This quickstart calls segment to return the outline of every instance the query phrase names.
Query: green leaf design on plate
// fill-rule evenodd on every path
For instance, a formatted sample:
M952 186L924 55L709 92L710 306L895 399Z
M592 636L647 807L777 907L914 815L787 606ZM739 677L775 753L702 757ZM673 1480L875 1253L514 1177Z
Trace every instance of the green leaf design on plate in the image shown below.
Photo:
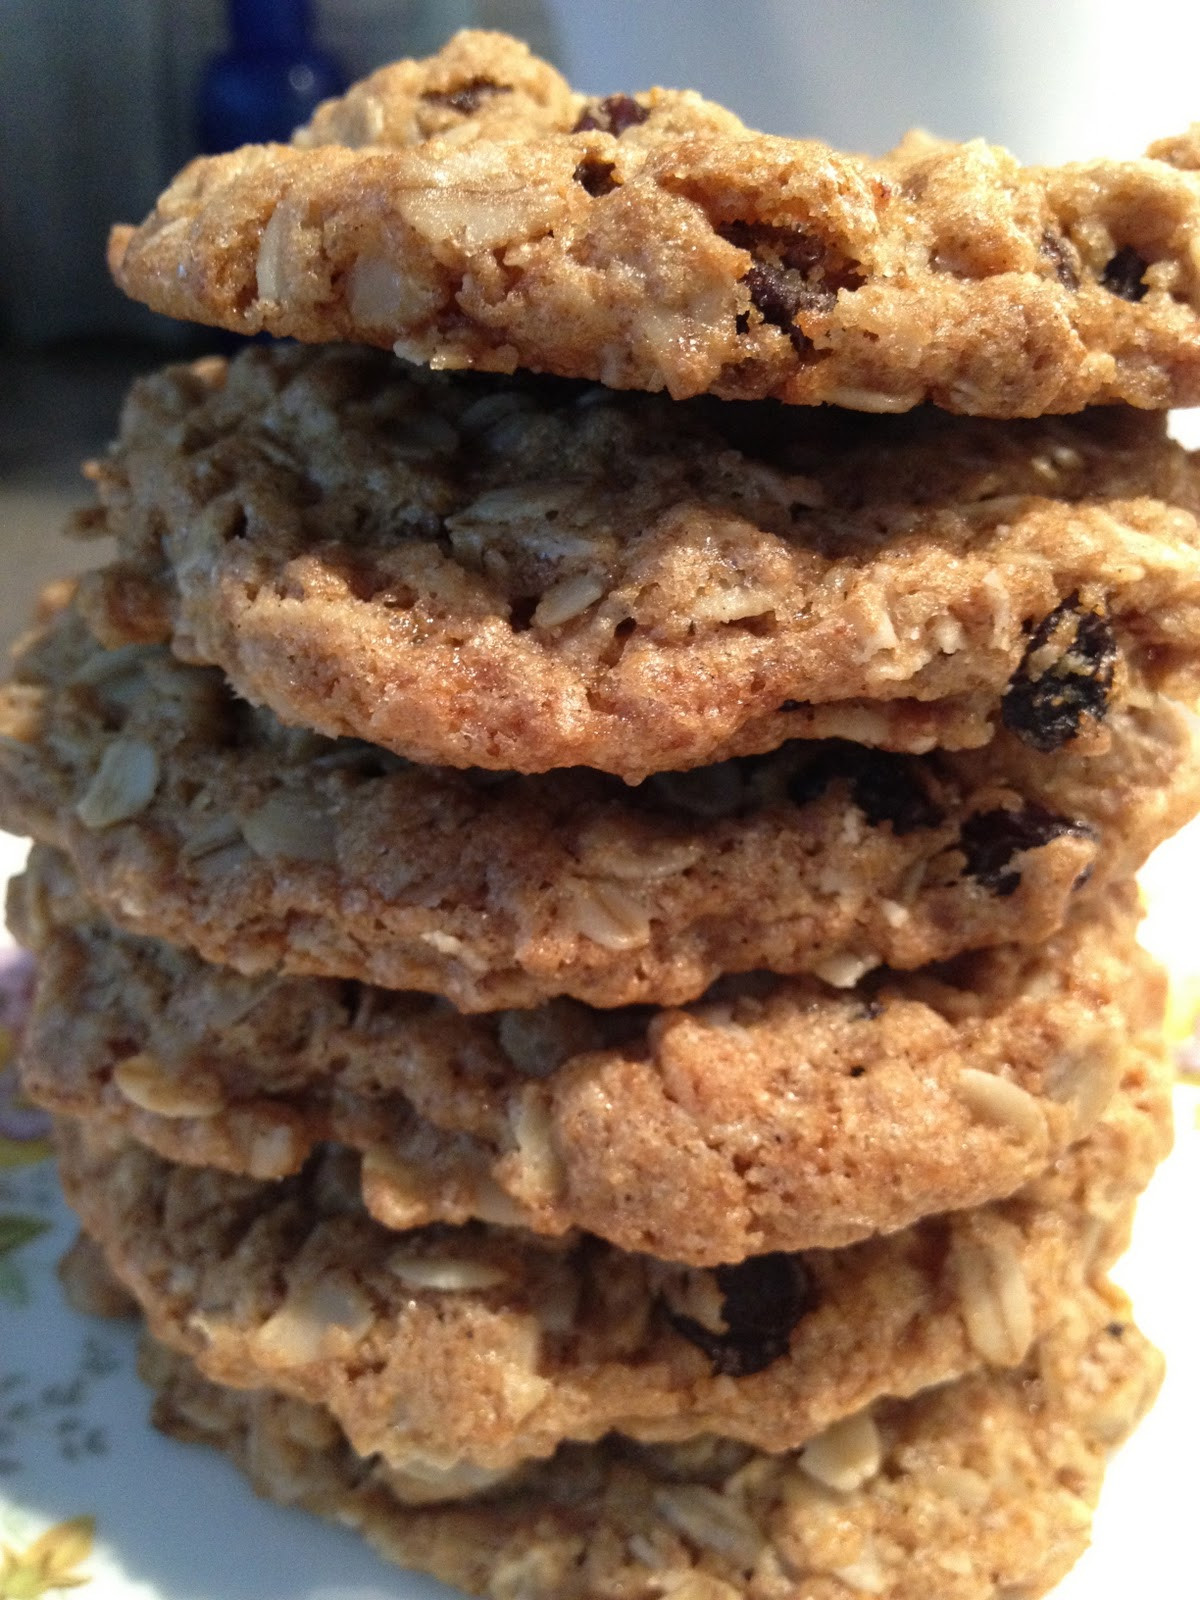
M17 1308L27 1305L32 1297L24 1276L15 1262L10 1260L0 1259L0 1305L12 1308Z
M4 1255L24 1245L48 1230L51 1224L43 1218L19 1214L0 1215L0 1255Z
M15 1262L9 1259L17 1250L49 1229L50 1223L42 1218L18 1214L0 1214L0 1300L11 1306L19 1306L28 1303L29 1293L24 1276ZM0 1600L6 1599L0 1591Z
M49 1140L42 1138L18 1140L0 1134L0 1170L35 1164L49 1158L53 1152Z

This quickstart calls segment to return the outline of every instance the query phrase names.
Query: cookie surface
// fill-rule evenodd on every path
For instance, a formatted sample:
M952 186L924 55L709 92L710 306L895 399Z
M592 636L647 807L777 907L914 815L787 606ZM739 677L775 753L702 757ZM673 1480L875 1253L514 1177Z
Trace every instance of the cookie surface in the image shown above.
M762 136L693 94L660 90L587 102L510 39L462 34L430 61L385 68L321 111L292 141L194 161L179 174L142 225L112 231L109 265L124 291L169 315L310 341L357 340L440 366L509 372L522 367L644 389L899 412L927 398L952 411L1011 418L1121 401L1156 410L1200 400L1200 325L1191 238L1200 214L1195 138L1161 142L1143 159L1030 169L982 140L955 146L916 133L877 162L841 154L817 142Z
M812 982L761 979L727 983L685 1011L595 1011L570 1003L466 1018L441 1002L331 980L242 977L165 945L118 932L85 903L63 862L39 847L9 898L13 928L38 957L38 989L20 1063L27 1093L46 1108L136 1138L168 1159L265 1179L296 1172L321 1140L334 1139L362 1153L362 1194L368 1210L391 1228L483 1218L555 1236L580 1227L623 1247L704 1266L771 1251L833 1246L1005 1195L1035 1176L1104 1111L1129 1055L1129 1038L1161 1024L1162 977L1133 940L1134 907L1126 896L1032 952L1009 948L842 993Z
M168 641L184 659L220 665L243 696L304 727L363 738L420 762L532 772L579 763L629 779L770 749L789 737L835 736L906 751L983 745L1002 724L1042 751L1102 747L1106 717L1137 683L1194 701L1200 693L1200 475L1191 457L1165 435L1163 419L1117 409L1031 423L966 422L931 411L884 419L610 394L589 387L423 374L368 352L291 349L168 370L135 386L114 453L94 470L105 507L84 520L118 539L119 564L83 580L82 601L93 628L111 644Z
M60 1162L67 1197L160 1338L194 1358L207 1376L238 1387L269 1386L331 1408L358 1450L410 1471L469 1463L496 1471L548 1454L565 1438L594 1440L613 1429L650 1441L720 1432L767 1449L787 1449L883 1394L907 1394L988 1363L1011 1366L1062 1314L1063 1301L1124 1248L1133 1199L1170 1141L1170 1103L1160 1063L1144 1055L1130 1064L1125 1088L1090 1135L1015 1197L835 1251L767 1255L711 1273L621 1252L585 1236L552 1248L517 1230L476 1226L388 1231L361 1212L354 1161L329 1151L298 1177L270 1185L171 1164L82 1122L63 1125Z
M1040 754L1007 733L980 751L905 759L841 745L794 743L766 757L651 780L636 790L584 769L524 778L414 768L369 746L292 731L235 699L216 671L179 665L162 646L102 650L68 611L27 649L0 704L0 820L71 852L90 895L124 926L196 948L205 958L251 972L313 973L444 994L465 1011L532 1005L564 992L598 1005L692 1000L722 971L814 972L843 985L882 962L905 968L1004 940L1040 941L1061 924L1072 904L1100 897L1197 810L1200 774L1187 717L1162 700L1112 713L1106 755Z
M301 1506L358 1529L387 1558L496 1600L655 1600L666 1591L698 1600L817 1600L865 1592L896 1600L989 1600L1002 1593L1032 1598L1048 1590L1084 1550L1106 1460L1149 1408L1162 1378L1162 1359L1130 1323L1124 1298L1108 1287L1066 1305L1062 1322L1016 1371L979 1373L906 1401L880 1401L798 1454L765 1457L715 1437L680 1447L637 1447L615 1438L593 1446L568 1446L512 1489L459 1505L414 1507L399 1503L397 1478L380 1463L356 1457L328 1412L268 1392L240 1393L207 1383L184 1358L150 1344L143 1350L142 1375L156 1392L153 1420L169 1434L221 1448L243 1469L259 1493L286 1505Z

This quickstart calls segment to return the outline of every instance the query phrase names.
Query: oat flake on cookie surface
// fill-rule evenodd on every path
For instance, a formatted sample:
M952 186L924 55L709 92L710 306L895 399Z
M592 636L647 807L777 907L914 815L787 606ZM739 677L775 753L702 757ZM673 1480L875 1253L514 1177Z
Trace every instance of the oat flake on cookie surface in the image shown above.
M657 1600L665 1593L687 1600L833 1600L863 1594L898 1600L994 1600L1001 1595L1033 1600L1051 1588L1084 1551L1106 1461L1148 1409L1162 1379L1162 1359L1133 1326L1123 1295L1103 1284L1061 1306L1062 1320L1013 1372L979 1372L907 1400L881 1400L834 1427L801 1452L768 1457L716 1436L676 1446L638 1446L615 1437L592 1446L567 1446L518 1482L457 1505L405 1505L410 1480L354 1453L328 1411L267 1391L218 1389L180 1355L148 1343L141 1373L157 1394L152 1418L168 1434L220 1448L240 1466L259 1493L286 1505L304 1508L359 1530L386 1558L497 1600Z
M93 469L102 504L82 517L82 529L116 536L118 564L83 580L81 600L92 627L111 644L167 641L181 658L220 666L243 696L308 729L359 737L421 762L534 772L572 764L607 770L628 779L771 749L789 737L833 736L907 752L982 745L1003 725L1040 751L1103 749L1107 713L1145 689L1200 696L1200 474L1192 457L1166 436L1164 419L1116 407L1016 424L949 418L928 408L900 418L628 395L554 381L429 374L367 351L287 348L168 369L134 386L114 450Z
M1196 812L1200 778L1188 717L1161 697L1116 709L1105 721L1105 754L1041 753L1007 729L981 750L906 757L835 743L791 742L768 755L651 779L637 789L585 768L523 777L416 767L371 746L288 728L234 696L218 671L181 664L163 645L102 648L68 607L27 643L0 701L0 821L69 852L90 895L122 926L195 948L204 958L251 972L309 973L443 994L465 1011L532 1006L563 993L599 1006L692 1001L721 973L761 969L813 974L841 987L882 964L905 969L1009 940L1034 945L1137 869L1153 847Z
M818 142L760 135L694 93L664 89L585 100L514 39L465 32L428 60L387 66L323 108L285 145L250 146L186 166L141 226L114 229L108 259L119 286L163 313L248 333L268 332L314 342L363 341L436 366L509 372L522 367L631 388L897 412L928 399L955 413L1029 417L1118 401L1153 410L1200 402L1200 282L1195 245L1200 214L1200 143L1194 133L1153 145L1146 158L1033 168L979 139L959 146L916 133L878 161L839 153Z
M170 1160L265 1179L295 1174L321 1140L333 1139L359 1152L365 1208L390 1228L481 1219L556 1237L581 1227L623 1248L708 1266L767 1252L834 1246L1005 1195L1040 1173L1101 1116L1129 1062L1130 1039L1161 1025L1162 977L1133 941L1133 900L1119 897L1034 950L1008 946L900 978L882 974L852 990L762 977L720 982L706 1000L681 1010L592 1010L571 1002L465 1017L441 1001L331 980L242 976L157 941L122 934L87 904L63 859L39 846L9 896L11 926L38 957L38 989L20 1060L26 1092L43 1107L134 1138Z
M1170 1099L1162 1053L1132 1048L1122 1089L1093 1131L1009 1199L942 1216L838 1250L764 1254L711 1272L617 1250L585 1235L550 1244L512 1227L477 1226L389 1230L366 1216L359 1201L356 1160L337 1146L324 1150L298 1177L265 1183L171 1163L84 1120L59 1126L60 1169L68 1200L159 1338L193 1358L211 1380L244 1388L271 1387L331 1409L358 1450L416 1475L465 1465L500 1473L551 1453L563 1439L596 1440L613 1430L647 1441L681 1440L716 1431L769 1450L789 1449L885 1394L906 1395L985 1365L1012 1367L1126 1245L1134 1200L1171 1143Z

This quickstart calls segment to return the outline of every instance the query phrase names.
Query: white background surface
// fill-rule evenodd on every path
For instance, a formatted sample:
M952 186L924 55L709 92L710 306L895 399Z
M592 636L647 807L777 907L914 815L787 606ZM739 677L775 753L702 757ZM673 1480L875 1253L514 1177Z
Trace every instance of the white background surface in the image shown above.
M1200 6L1193 0L548 0L560 44L560 64L570 80L588 93L631 92L654 84L694 88L734 109L748 125L782 135L818 137L845 149L881 153L914 124L955 140L980 136L1008 146L1024 161L1038 163L1141 153L1148 143L1200 119Z

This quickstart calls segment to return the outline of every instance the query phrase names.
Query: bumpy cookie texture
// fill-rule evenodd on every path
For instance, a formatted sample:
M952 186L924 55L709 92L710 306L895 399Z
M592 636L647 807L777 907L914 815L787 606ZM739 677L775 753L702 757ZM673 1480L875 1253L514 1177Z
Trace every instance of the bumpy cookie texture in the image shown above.
M1062 1316L1064 1302L1123 1249L1134 1199L1170 1141L1170 1102L1160 1061L1142 1053L1131 1062L1123 1091L1094 1131L1016 1196L837 1250L763 1256L710 1272L615 1250L586 1235L553 1248L517 1230L470 1225L392 1232L367 1218L359 1205L356 1163L346 1152L328 1151L298 1178L267 1184L170 1164L85 1122L62 1127L59 1159L68 1198L118 1278L140 1303L156 1336L193 1357L209 1378L238 1387L272 1387L331 1409L358 1450L416 1472L469 1464L498 1472L549 1454L564 1439L596 1440L612 1429L646 1440L677 1440L717 1431L769 1450L790 1448L883 1394L908 1394L986 1364L1011 1366Z
M1149 1408L1162 1378L1162 1359L1129 1321L1125 1299L1107 1286L1065 1306L1063 1320L1013 1373L978 1373L909 1400L877 1402L795 1454L768 1457L714 1436L679 1447L637 1447L614 1437L594 1446L568 1446L517 1483L460 1505L414 1507L401 1502L410 1485L377 1460L357 1457L328 1413L269 1392L235 1392L207 1383L185 1359L154 1344L143 1349L142 1375L156 1392L153 1420L169 1434L220 1448L237 1462L260 1494L357 1528L386 1558L498 1600L657 1600L664 1592L691 1600L834 1600L865 1593L893 1600L994 1600L999 1594L1032 1600L1055 1583L1085 1549L1106 1460Z
M578 1226L624 1247L705 1266L771 1251L831 1246L1008 1194L1039 1173L1104 1111L1129 1054L1128 1038L1161 1023L1162 977L1132 939L1133 908L1127 899L1029 952L1008 948L901 979L881 977L851 993L771 979L728 981L687 1011L592 1011L563 1000L538 1009L464 1018L443 1002L326 980L244 978L167 946L119 933L83 901L62 861L38 848L9 898L13 931L38 954L38 989L20 1060L27 1093L44 1107L135 1138L169 1159L265 1179L296 1173L320 1140L335 1139L362 1152L362 1193L369 1212L395 1229L480 1218L556 1236Z
M24 651L0 707L0 820L69 851L92 895L124 926L196 948L205 958L251 972L316 973L444 994L466 1011L533 1005L563 993L600 1005L692 1000L722 971L813 972L841 986L883 962L903 969L1004 940L1039 941L1061 924L1073 902L1091 903L1197 810L1200 774L1187 717L1164 701L1112 714L1106 755L1044 757L1007 733L981 751L909 759L837 744L793 743L763 758L652 779L636 791L586 769L524 778L417 768L368 745L290 730L234 698L218 672L180 665L163 646L101 648L68 610Z
M113 454L93 469L103 507L85 514L83 526L117 536L119 564L83 580L84 612L107 643L169 642L184 659L220 665L245 697L325 735L355 735L419 761L531 772L580 763L630 779L770 749L789 737L835 736L906 751L983 745L1001 721L1039 751L1103 748L1107 715L1137 683L1194 701L1200 694L1200 475L1191 456L1165 437L1164 419L1117 409L1025 424L969 423L926 410L905 418L859 418L703 401L690 405L544 382L431 376L365 352L287 349L169 369L135 386Z
M954 413L1027 417L1117 401L1155 410L1200 401L1200 286L1193 246L1200 206L1191 139L1160 142L1145 159L1023 169L1009 152L977 140L960 146L915 134L875 163L808 141L760 135L692 93L660 90L587 102L510 39L468 33L428 61L387 67L323 109L292 141L194 161L177 176L141 227L114 229L108 259L119 286L160 311L241 331L374 344L436 366L509 372L522 367L685 397L699 393L897 412L929 399Z

